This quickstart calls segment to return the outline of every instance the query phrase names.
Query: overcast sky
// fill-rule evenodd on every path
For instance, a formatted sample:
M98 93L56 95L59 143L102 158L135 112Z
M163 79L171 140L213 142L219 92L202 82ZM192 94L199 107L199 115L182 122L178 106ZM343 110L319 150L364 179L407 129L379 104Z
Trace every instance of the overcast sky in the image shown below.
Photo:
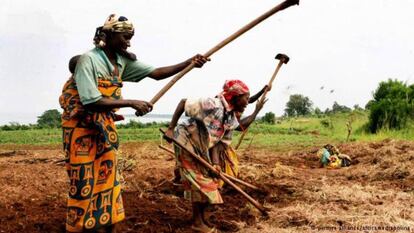
M316 107L323 109L332 106L334 101L351 107L356 104L365 106L379 82L392 77L413 84L414 64L414 0L301 0L301 5L292 7L271 17L213 55L210 62L201 69L194 70L182 78L155 106L153 113L172 113L181 98L213 96L219 92L226 79L241 79L249 85L253 94L269 81L277 62L273 59L277 53L286 53L292 59L280 71L262 114L269 111L282 115L289 95L298 93L309 97ZM0 107L0 125L11 122L34 123L39 115L49 109L60 109L58 101L62 86L69 76L68 61L73 55L83 53L93 48L92 39L96 27L101 26L110 13L127 16L137 28L130 50L138 55L140 60L155 66L163 66L178 63L197 53L204 53L241 27L281 2L272 0L121 0L114 1L94 0L83 1L79 0L64 1L2 0L0 11L0 77L2 84ZM149 101L166 83L146 79L138 83L125 83L123 90L124 98L140 99ZM121 113L134 113L129 109L124 109ZM253 107L249 107L246 112L251 112Z

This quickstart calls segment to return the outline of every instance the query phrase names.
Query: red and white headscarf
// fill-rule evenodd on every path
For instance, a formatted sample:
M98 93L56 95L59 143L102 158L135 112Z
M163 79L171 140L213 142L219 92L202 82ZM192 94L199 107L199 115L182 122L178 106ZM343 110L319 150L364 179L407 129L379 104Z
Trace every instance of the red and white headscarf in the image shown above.
M249 89L247 85L243 82L240 80L226 80L224 86L223 85L223 90L221 93L225 98L227 102L231 102L229 101L235 96L241 95L249 93Z
M230 101L233 97L249 93L249 89L247 85L243 82L240 80L226 80L224 85L223 87L223 91L219 94L222 96L223 96L226 101L231 109L233 109L233 106L231 105L231 101Z

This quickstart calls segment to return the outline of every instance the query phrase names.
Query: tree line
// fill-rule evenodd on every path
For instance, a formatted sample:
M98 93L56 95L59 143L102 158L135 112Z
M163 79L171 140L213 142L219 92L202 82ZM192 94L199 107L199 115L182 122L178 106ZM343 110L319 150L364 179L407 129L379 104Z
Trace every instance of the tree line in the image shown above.
M331 109L329 108L325 109L325 111L321 111L319 107L313 108L313 104L311 100L307 97L301 94L294 94L289 97L289 101L286 103L286 107L283 114L287 117L293 117L304 116L317 115L317 116L326 114L343 113L347 113L352 111L353 109L344 105L341 105L335 101L334 102ZM364 110L358 105L354 105L354 110Z
M332 106L332 108L328 108L323 111L318 108L313 108L313 104L309 97L299 94L294 94L290 96L283 113L285 117L313 116L320 116L339 113L349 113L353 111L369 111L369 120L366 126L366 130L372 133L375 133L382 129L394 129L398 130L407 126L408 122L414 121L414 84L410 85L401 81L389 79L389 80L381 82L373 93L373 98L366 104L365 109L357 105L352 108L340 104L335 101ZM0 130L20 130L48 128L56 128L60 127L61 117L61 113L56 109L52 109L44 112L37 120L37 124L33 124L25 125L13 122L8 125L0 126ZM119 125L120 128L138 128L149 127L160 123L141 123L136 121L132 121L128 123ZM274 124L276 117L274 113L268 112L259 120L266 123Z
M375 133L382 129L393 129L398 130L406 127L408 123L414 121L414 84L410 85L404 82L397 80L389 79L389 80L381 82L377 88L373 93L373 99L368 102L364 109L357 105L354 105L353 110L345 105L340 105L335 101L331 109L328 108L323 112L318 108L313 109L313 103L309 98L300 94L295 94L290 96L289 100L286 104L285 112L285 116L289 117L293 117L315 115L319 116L324 114L345 113L349 113L354 110L364 110L369 111L369 120L366 126L366 130L372 133Z
M51 109L44 112L39 116L38 115L37 124L21 124L17 122L12 122L7 125L0 126L0 130L8 131L17 130L41 129L48 128L57 128L61 126L61 113L56 109Z

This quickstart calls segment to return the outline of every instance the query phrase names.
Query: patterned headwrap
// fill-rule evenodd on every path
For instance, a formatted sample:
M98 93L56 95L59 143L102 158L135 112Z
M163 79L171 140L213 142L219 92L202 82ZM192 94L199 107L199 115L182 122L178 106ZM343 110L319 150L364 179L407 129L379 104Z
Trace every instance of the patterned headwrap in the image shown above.
M118 32L120 33L125 32L133 34L134 33L134 29L133 25L126 17L122 16L119 17L114 14L111 14L107 19L105 22L103 26L97 28L95 33L94 40L94 44L98 47L105 47L105 42L106 36L105 32Z
M132 33L134 32L134 28L133 25L126 17L122 16L118 17L114 14L111 14L105 22L102 28L102 30L104 30L114 32L125 32Z
M330 144L328 144L323 147L332 155L338 155L340 153L338 149L334 146Z
M223 90L220 94L224 97L228 104L230 104L230 100L235 96L241 95L249 93L249 89L247 85L243 82L239 80L226 80L224 86L223 85Z

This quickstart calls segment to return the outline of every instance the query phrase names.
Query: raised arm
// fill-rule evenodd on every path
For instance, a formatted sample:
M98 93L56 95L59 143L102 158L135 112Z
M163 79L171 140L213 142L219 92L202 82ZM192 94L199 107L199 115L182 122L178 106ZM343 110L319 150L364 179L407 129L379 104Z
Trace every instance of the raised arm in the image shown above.
M238 131L242 131L247 128L248 128L250 124L254 121L257 116L257 115L263 107L266 101L261 102L260 100L259 102L257 102L254 112L251 115L244 118L240 120L240 125L235 129Z
M270 91L269 85L268 87L268 85L265 85L258 93L254 95L249 98L249 104L254 103L262 94L263 96L264 91L265 93L266 88L269 88L268 91Z
M195 67L199 68L203 66L207 61L210 61L210 59L203 56L199 54L198 54L191 58L190 58L183 62L174 65L163 67L156 68L155 70L148 75L151 78L155 80L161 80L169 77L176 74L185 68L193 62L195 63Z

